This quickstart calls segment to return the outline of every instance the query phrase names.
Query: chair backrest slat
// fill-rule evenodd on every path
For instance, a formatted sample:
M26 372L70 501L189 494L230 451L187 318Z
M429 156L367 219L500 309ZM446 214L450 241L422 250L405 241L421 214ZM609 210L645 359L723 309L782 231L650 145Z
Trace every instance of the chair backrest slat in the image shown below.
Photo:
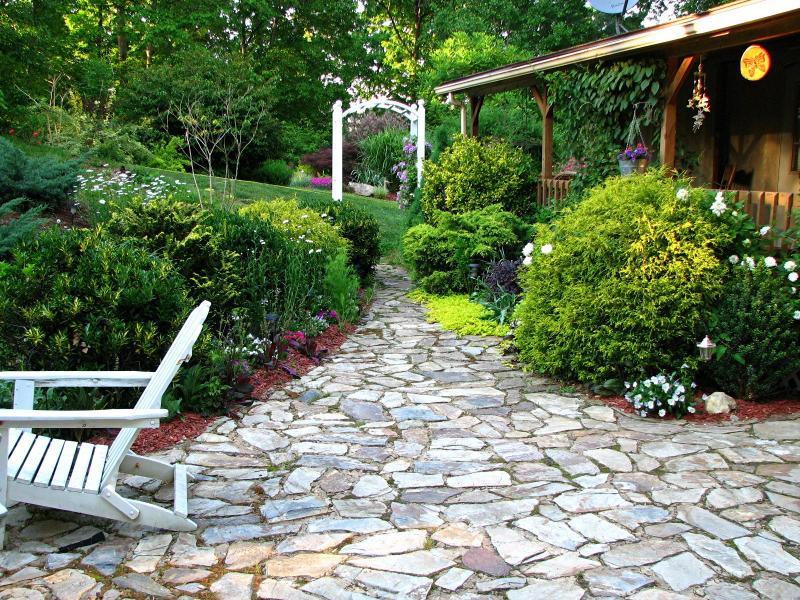
M140 409L159 408L161 404L161 399L182 364L191 358L192 347L201 333L203 324L208 314L210 306L209 301L204 301L196 308L192 312L182 327L135 406ZM104 470L100 490L116 476L120 464L130 449L138 433L138 428L123 428L110 447Z

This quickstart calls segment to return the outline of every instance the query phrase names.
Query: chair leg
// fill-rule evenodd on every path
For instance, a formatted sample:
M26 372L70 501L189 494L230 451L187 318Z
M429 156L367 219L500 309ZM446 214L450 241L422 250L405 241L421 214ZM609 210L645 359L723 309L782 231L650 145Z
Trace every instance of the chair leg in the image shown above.
M0 550L3 550L8 502L8 474L7 469L9 449L9 441L10 429L3 427L0 431Z

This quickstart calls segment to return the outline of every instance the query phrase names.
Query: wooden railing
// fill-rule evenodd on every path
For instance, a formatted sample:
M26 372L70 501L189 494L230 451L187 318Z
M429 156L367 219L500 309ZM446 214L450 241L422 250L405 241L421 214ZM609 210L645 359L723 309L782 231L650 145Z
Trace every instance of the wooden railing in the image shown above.
M537 183L537 203L540 205L546 205L556 203L567 197L570 185L570 179L540 179Z
M772 192L741 190L723 190L728 198L733 193L736 201L743 202L745 208L753 218L757 227L768 225L780 230L785 230L791 227L794 223L792 212L798 208L795 194L787 192Z
M746 190L723 190L729 199L744 203L744 207L753 218L757 227L769 225L776 229L784 231L794 225L793 211L800 209L800 197L796 194L789 192L773 192ZM559 202L567 196L570 186L570 179L554 179L540 179L537 183L537 204L545 205Z

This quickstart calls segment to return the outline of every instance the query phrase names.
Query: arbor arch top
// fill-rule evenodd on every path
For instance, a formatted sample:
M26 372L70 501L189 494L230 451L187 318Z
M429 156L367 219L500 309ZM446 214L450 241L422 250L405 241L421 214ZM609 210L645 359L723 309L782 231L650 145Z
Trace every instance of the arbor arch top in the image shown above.
M421 186L422 178L422 165L425 155L425 108L422 98L414 104L407 105L384 97L358 102L343 110L341 100L337 100L333 106L332 149L332 200L341 201L343 197L342 188L343 182L342 169L343 121L345 117L355 113L363 113L368 110L375 109L389 110L409 120L410 138L416 138L417 154L416 158L417 178L417 186Z
M406 105L394 100L386 99L371 99L373 100L363 101L350 106L342 115L343 118L355 113L361 114L371 109L380 109L389 110L412 120L417 120L418 116L417 106L413 105ZM341 101L337 101L339 104L341 107Z

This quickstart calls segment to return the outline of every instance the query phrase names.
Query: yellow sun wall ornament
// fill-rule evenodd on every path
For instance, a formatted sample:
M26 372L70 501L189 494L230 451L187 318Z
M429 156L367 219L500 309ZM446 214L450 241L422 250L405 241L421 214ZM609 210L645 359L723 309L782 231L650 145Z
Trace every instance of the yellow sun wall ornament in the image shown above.
M743 77L750 81L758 81L765 77L769 71L771 64L771 58L767 50L759 45L751 45L743 52L740 62L740 71Z

